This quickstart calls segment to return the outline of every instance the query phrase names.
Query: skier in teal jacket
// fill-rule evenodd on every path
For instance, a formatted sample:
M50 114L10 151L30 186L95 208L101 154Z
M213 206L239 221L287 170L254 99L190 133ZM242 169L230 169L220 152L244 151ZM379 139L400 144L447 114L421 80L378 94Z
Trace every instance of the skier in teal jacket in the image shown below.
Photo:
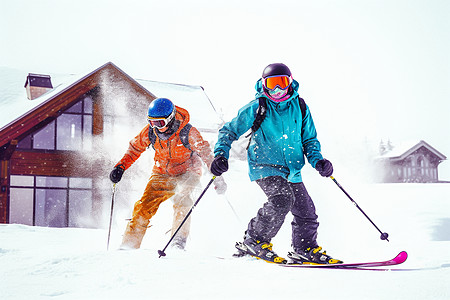
M316 242L318 223L314 205L302 181L301 170L305 163L305 157L312 166L317 169L322 176L328 177L332 175L333 169L331 162L323 158L314 123L308 107L299 96L298 91L299 83L294 80L288 67L280 62L268 66L264 69L262 78L257 81L255 88L257 92L254 100L240 109L236 117L220 129L214 152L215 158L211 166L211 172L217 176L228 170L228 158L232 143L251 128L257 118L261 97L266 104L265 117L257 130L253 127L247 154L250 180L257 182L267 196L267 201L254 218L250 221L242 243L236 243L240 255L247 254L278 263L286 263L285 259L277 255L272 249L271 239L275 236L281 227L288 212L292 212L294 219L292 223L292 244L294 251L287 254L293 262L304 263L343 263L326 254Z
M318 161L322 159L320 143L317 139L317 133L308 107L306 107L306 114L302 117L298 96L298 82L293 80L292 84L293 92L289 98L281 102L267 101L267 107L266 116L259 130L253 134L248 150L249 177L253 181L270 176L281 176L294 183L302 182L301 170L305 163L305 154L310 164L314 167ZM261 79L254 85L257 91L255 99L240 109L237 116L231 121L225 124L220 131L214 152L215 156L220 155L228 159L232 141L236 140L250 129L255 119L260 97L265 97Z

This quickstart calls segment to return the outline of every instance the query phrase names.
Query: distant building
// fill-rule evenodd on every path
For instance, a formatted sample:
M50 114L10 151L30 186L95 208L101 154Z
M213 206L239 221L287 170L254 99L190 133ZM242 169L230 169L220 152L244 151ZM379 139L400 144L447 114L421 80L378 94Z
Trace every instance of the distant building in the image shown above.
M108 178L109 172L126 150L128 143L146 124L146 115L149 103L158 96L170 98L177 105L188 109L191 115L191 123L205 135L216 132L221 121L202 87L133 79L112 63L108 63L86 75L78 77L67 75L61 83L47 75L28 74L25 86L27 97L24 88L9 76L10 70L0 73L0 80L12 83L1 87L0 96L0 223L14 223L30 225L56 227L98 227L102 207L110 205L112 185ZM129 169L121 187L125 195L132 184L133 173L145 178L150 174L152 160L138 162ZM137 172L139 163L143 163L145 172ZM22 89L18 92L13 90L15 86Z
M389 183L405 183L409 182L424 183L430 183L439 182L438 171L438 166L442 161L447 160L445 156L426 142L422 140L417 143L413 143L395 147L389 142L386 144L380 143L380 155L376 160L376 176L378 182Z

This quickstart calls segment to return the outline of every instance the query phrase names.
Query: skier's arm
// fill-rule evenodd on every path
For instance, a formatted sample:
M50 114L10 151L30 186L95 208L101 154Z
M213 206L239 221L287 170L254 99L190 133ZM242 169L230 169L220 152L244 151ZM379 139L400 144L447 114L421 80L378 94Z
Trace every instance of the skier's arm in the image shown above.
M198 154L209 170L210 170L211 164L214 159L210 146L208 142L204 140L199 131L195 127L191 127L189 134L189 143L192 150ZM227 189L227 185L222 177L217 177L214 181L215 190L219 194L225 193Z
M214 157L222 156L228 159L229 157L229 152L231 148L231 144L235 141L239 139L239 137L249 130L251 127L255 118L255 114L258 106L258 100L255 100L242 107L239 111L237 116L232 120L224 125L219 131L218 140L215 145L214 152Z
M205 141L198 130L194 127L192 127L189 132L189 144L191 148L191 150L197 153L206 165L208 169L210 168L213 157L210 145L207 141Z
M140 156L147 148L151 144L148 136L149 126L150 125L146 125L137 136L130 141L128 149L123 157L115 166L122 165L126 171Z
M316 130L310 111L308 107L306 107L306 111L302 121L302 139L303 151L309 163L315 168L317 161L323 159L321 152L321 147L320 143L317 138L317 134Z

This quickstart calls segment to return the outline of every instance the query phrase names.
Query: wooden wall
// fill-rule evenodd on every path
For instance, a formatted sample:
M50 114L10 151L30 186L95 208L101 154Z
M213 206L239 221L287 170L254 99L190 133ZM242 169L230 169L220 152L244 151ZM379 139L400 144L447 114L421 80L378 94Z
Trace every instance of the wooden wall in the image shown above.
M0 163L0 223L8 223L9 208L8 205L8 188L9 184L8 179L9 178L8 173L8 165L9 161L7 160L1 160Z

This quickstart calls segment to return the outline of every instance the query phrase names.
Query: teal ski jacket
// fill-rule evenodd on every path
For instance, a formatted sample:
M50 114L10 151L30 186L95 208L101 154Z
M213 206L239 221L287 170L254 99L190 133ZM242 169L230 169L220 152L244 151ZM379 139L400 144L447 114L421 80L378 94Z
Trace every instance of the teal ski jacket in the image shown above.
M240 109L236 117L222 127L219 131L218 139L214 149L215 156L222 155L228 159L232 143L251 128L255 119L260 97L265 97L267 102L267 109L266 116L259 129L253 134L247 153L247 157L249 168L249 176L251 181L272 176L281 176L294 184L302 181L301 170L305 163L305 156L314 168L318 160L322 160L321 148L311 114L307 105L304 117L302 115L298 98L298 82L294 80L292 84L293 90L292 96L283 102L277 103L268 99L263 92L261 79L255 84L256 94L255 99Z

